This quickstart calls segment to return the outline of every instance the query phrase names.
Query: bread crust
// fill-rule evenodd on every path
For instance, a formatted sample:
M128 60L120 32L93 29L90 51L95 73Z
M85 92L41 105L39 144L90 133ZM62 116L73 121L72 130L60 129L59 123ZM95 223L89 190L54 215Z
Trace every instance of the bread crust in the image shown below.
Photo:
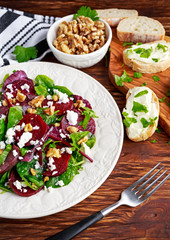
M132 68L133 71L135 71L143 73L154 73L161 72L165 70L170 67L170 57L167 59L162 61L150 63L145 63L141 61L133 59L128 58L126 53L127 52L123 51L123 60L124 64L125 64Z
M159 116L160 109L159 105L159 101L155 93L151 90L152 92L152 100L150 100L156 104L157 114L158 117L153 125L149 125L148 129L146 129L148 130L142 133L137 137L133 138L130 137L129 133L129 129L130 128L126 127L126 132L129 139L135 142L145 141L147 139L153 135L156 130L158 124ZM130 95L131 95L130 90L130 88L126 95L126 99L127 101Z

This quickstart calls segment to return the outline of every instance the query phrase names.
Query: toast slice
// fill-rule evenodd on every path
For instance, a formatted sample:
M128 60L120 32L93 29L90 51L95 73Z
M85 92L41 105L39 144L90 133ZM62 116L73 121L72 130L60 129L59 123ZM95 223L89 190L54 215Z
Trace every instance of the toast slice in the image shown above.
M152 90L147 87L134 87L127 92L126 99L126 106L123 111L124 112L128 113L128 117L135 118L137 122L131 123L130 127L126 127L126 132L129 139L135 142L145 141L147 139L153 135L156 129L158 124L159 114L160 109L159 108L159 101L156 95ZM146 107L148 111L147 113L143 112L135 112L135 114L132 110L134 100L142 104ZM145 91L145 92L148 91L148 93L144 95L139 97L134 97L138 94ZM141 119L143 118L145 119L143 123L142 124ZM147 127L146 121L150 123ZM143 101L139 98L141 98L143 97ZM153 122L150 122L152 118Z
M138 16L138 12L135 10L122 9L112 8L113 9L108 9L96 10L98 14L99 17L106 21L109 25L113 27L118 25L118 24L122 19L132 16Z
M132 42L135 43L140 42L144 43L156 41L164 39L165 34L165 30L162 24L158 21L151 18L146 17L142 16L132 16L134 17L129 17L125 19L121 20L117 27L117 36L120 41Z
M170 67L170 43L169 43L165 41L154 41L156 42L139 45L132 45L131 48L128 48L123 51L123 60L125 64L132 68L133 71L135 71L143 73L155 73L163 71Z

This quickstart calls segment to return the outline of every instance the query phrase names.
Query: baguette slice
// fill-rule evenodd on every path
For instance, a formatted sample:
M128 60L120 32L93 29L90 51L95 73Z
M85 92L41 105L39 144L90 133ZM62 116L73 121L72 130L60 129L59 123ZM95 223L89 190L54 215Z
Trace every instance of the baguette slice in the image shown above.
M99 17L106 21L109 25L113 27L113 26L117 26L120 21L125 18L132 16L138 16L138 12L136 10L120 9L115 8L111 9L106 9L100 10L96 10L98 14Z
M158 124L159 114L160 109L159 106L159 101L156 95L150 88L146 87L134 87L127 92L126 99L126 106L124 110L122 111L127 111L128 102L131 96L131 98L135 101L137 101L137 98L132 97L131 95L136 95L133 93L135 92L137 93L144 90L147 90L150 95L150 98L149 98L144 101L148 100L147 104L148 103L152 104L152 109L154 109L154 115L152 110L152 114L149 108L147 109L149 110L148 113L146 113L136 112L136 115L138 115L140 114L138 121L139 122L141 118L144 118L149 120L149 118L153 118L157 117L157 118L154 122L154 124L150 125L146 128L145 129L140 121L140 125L136 126L136 130L134 133L135 128L133 127L138 123L133 123L129 126L131 127L126 127L126 132L129 139L135 142L145 141L147 139L153 135L156 129ZM133 116L130 117L135 117L135 115ZM142 129L141 127L142 125Z
M163 53L163 51L161 50L159 51L162 51L162 58L160 58L158 62L153 61L152 58L155 59L155 57L154 57L156 52L154 51L148 59L146 58L140 58L137 55L133 57L133 55L131 58L131 56L127 54L128 49L125 49L123 52L123 60L124 64L125 64L132 68L133 71L144 73L155 73L163 71L170 67L170 43L169 43L165 41L156 41L156 42L144 44L137 46L139 47L143 48L144 46L155 46L158 44L164 45L168 46L167 52ZM135 46L134 44L131 49L133 49L133 46ZM155 49L154 47L152 48ZM138 58L136 58L137 56Z
M140 42L144 43L161 40L164 39L165 34L165 30L162 24L158 21L151 18L146 17L142 16L136 16L138 17L133 16L135 17L130 17L122 20L118 25L117 30L117 36L120 41L132 42L135 43Z

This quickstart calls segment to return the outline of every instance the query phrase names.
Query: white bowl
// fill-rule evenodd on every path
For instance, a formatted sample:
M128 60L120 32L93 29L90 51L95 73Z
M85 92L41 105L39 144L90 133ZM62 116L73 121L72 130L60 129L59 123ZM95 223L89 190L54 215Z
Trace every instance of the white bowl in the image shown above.
M63 52L58 50L53 46L53 42L56 38L56 35L59 24L63 22L64 21L69 22L73 20L73 15L69 15L69 16L64 17L54 23L50 28L47 34L47 41L50 48L56 58L61 62L67 65L74 66L72 67L79 68L83 68L90 67L94 65L100 61L105 55L106 54L112 38L112 31L109 25L104 20L100 19L105 25L106 41L106 43L99 49L91 53L86 54L82 55L77 55L67 54Z

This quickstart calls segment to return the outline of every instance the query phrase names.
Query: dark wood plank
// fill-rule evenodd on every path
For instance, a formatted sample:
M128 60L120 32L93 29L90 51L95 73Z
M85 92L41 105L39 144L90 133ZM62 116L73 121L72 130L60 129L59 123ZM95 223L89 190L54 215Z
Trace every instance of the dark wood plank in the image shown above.
M85 200L73 207L62 212L41 218L24 220L4 219L0 218L0 239L6 240L10 239L21 240L31 240L33 239L42 240L56 233L73 224L106 206L118 200L120 196L120 192L145 173L161 160L169 168L170 159L169 148L168 144L169 138L163 130L160 134L156 133L151 139L156 139L157 141L154 145L148 140L141 143L134 143L129 140L125 134L123 149L118 162L115 168L103 185ZM167 181L152 197L143 204L133 209L125 206L119 208L96 224L79 235L74 239L89 240L93 239L100 240L107 239L111 240L124 239L160 239L170 239L170 207L169 200L170 196L169 181ZM122 0L117 1L113 0L109 0L105 1L101 0L96 1L84 0L67 1L45 0L0 0L0 6L8 7L33 13L48 15L53 15L61 17L73 13L82 5L87 5L93 8L109 8L113 7L122 8L134 8L138 10L140 14L156 18L163 23L167 31L167 35L170 35L170 5L167 0L153 1L138 0L134 2L129 0L126 1ZM105 65L105 58L101 62L90 68L82 70L100 82L109 91L116 101L121 111L125 104L125 96L115 88L111 83L108 76L108 69ZM42 60L53 62L58 62L50 53Z

